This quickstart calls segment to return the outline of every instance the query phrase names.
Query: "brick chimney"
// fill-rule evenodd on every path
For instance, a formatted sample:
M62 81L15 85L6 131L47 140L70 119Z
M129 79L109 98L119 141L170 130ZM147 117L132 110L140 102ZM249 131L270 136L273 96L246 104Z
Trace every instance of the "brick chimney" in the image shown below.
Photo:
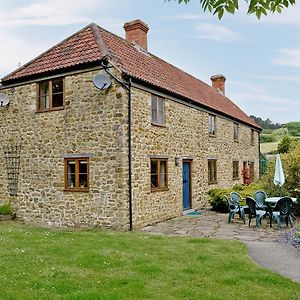
M225 95L225 82L226 78L222 75L214 75L210 78L212 82L212 87L216 89L217 91L223 95Z
M139 19L130 22L126 22L123 27L125 31L126 35L126 40L130 42L138 44L141 47L147 50L147 33L149 29L148 25Z

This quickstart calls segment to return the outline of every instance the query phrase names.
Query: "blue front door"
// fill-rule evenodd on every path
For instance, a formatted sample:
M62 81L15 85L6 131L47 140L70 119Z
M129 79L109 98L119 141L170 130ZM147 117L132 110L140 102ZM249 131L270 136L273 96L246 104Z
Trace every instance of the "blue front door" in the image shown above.
M183 210L190 209L191 207L191 162L189 161L183 161L182 177L183 183Z

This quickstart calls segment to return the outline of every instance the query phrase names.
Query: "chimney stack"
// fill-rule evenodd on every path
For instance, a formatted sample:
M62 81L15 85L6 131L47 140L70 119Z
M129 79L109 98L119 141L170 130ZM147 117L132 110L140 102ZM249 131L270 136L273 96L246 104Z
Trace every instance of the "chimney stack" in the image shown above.
M223 95L225 95L225 82L226 78L222 75L214 75L210 78L212 82L212 87L216 89L217 91Z
M146 50L147 50L147 33L149 29L148 25L139 19L130 22L126 22L123 27L125 31L126 35L126 40L130 42L138 44L141 47Z

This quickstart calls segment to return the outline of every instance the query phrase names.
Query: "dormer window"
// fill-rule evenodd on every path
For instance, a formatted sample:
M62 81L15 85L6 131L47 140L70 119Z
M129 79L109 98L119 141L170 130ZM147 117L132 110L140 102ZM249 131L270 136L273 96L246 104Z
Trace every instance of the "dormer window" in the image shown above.
M38 83L38 92L37 107L37 111L41 112L46 111L56 110L63 109L64 107L64 79L62 78L56 78L58 79L54 79L45 81Z

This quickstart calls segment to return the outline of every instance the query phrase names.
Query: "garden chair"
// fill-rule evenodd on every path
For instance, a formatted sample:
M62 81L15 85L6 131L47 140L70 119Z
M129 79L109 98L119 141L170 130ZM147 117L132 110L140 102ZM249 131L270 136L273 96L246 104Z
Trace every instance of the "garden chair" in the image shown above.
M278 201L272 210L270 214L270 225L272 228L272 219L275 219L277 223L278 230L281 226L281 222L284 221L287 227L290 223L290 226L293 227L293 221L294 217L293 212L293 202L291 198L289 197L282 197L282 198L278 200Z
M267 197L266 193L264 191L260 190L258 191L257 191L253 194L253 198L254 198L259 208L265 209L266 211L267 207L265 203L265 200Z
M235 214L238 213L240 218L243 220L243 221L245 225L245 213L243 208L238 201L234 201L231 199L229 199L225 194L225 199L227 200L229 212L228 219L228 223L231 223L231 221L234 217Z
M241 197L239 193L235 192L231 192L230 195L231 201L236 202L242 207L245 213L248 211L248 206L246 205L241 205L242 198Z
M246 198L246 202L249 208L249 228L251 223L252 217L255 217L256 221L256 227L260 227L261 223L261 220L263 216L267 213L266 210L264 210L260 209L260 208L255 200L251 197L247 196Z

